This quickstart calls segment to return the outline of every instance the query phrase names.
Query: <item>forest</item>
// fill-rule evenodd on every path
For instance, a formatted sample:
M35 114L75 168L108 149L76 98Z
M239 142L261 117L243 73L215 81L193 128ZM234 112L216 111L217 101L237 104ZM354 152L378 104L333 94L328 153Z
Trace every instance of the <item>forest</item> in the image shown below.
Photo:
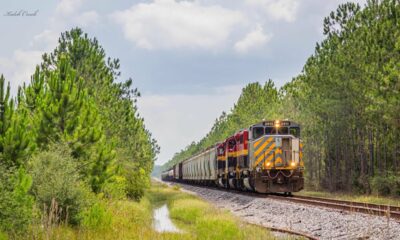
M304 146L304 158L306 169L306 188L314 190L337 191L353 193L400 196L400 16L400 2L396 0L369 0L363 7L354 3L344 3L323 20L323 40L316 44L314 53L308 58L301 73L279 89L271 79L264 84L252 83L244 87L240 97L228 113L224 112L218 117L208 134L198 142L193 142L175 155L169 162L164 165L165 169L222 140L239 130L265 119L290 119L300 123L302 127L302 139Z
M159 147L144 124L144 119L139 116L136 105L136 100L140 95L139 91L133 87L132 79L120 82L119 60L108 58L96 38L90 38L77 27L62 34L54 51L43 55L42 60L32 75L30 83L19 87L18 93L14 97L10 92L10 85L1 74L0 82L0 238L22 236L39 225L44 229L55 224L67 224L73 226L83 226L102 225L104 219L108 221L107 209L102 199L140 199L150 183L150 175Z

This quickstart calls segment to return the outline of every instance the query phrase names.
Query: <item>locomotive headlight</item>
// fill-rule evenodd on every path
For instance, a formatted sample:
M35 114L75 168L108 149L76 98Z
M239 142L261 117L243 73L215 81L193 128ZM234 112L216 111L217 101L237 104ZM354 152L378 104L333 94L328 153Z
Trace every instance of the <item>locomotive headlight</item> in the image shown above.
M280 125L280 121L279 120L275 120L275 127L279 127Z

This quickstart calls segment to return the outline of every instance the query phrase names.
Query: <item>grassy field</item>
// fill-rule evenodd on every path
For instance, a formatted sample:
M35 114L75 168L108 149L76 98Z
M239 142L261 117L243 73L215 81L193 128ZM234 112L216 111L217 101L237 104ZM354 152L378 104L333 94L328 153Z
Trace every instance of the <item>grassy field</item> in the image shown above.
M295 195L299 195L316 197L320 197L336 199L352 201L369 203L378 204L391 205L396 206L400 206L400 199L396 198L377 196L379 195L359 195L340 193L335 193L311 191L301 191L297 193L295 193Z
M96 227L80 227L74 228L67 226L56 226L48 229L38 226L32 228L28 236L24 236L24 239L106 239L112 240L121 239L147 239L151 240L164 239L197 239L201 240L205 239L227 240L232 239L277 239L267 229L253 225L247 224L235 217L227 211L220 210L193 195L180 191L179 186L169 187L160 183L154 182L144 197L140 202L136 202L127 200L111 201L107 202L108 221L105 221ZM170 211L170 216L175 225L182 231L179 233L158 233L153 228L153 209L162 205L166 203Z

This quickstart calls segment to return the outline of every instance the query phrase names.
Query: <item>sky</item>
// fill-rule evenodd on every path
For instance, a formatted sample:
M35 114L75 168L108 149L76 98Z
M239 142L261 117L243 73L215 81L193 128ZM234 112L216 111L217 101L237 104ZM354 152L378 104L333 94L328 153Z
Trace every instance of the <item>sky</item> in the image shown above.
M122 75L118 81L122 81L131 77L141 93L138 103L139 115L144 118L146 127L151 131L161 148L156 164L164 164L177 152L193 141L197 141L207 134L216 119L224 111L228 113L240 95L241 90L246 84L257 81L262 83L271 78L278 88L300 73L307 58L313 53L316 43L323 39L322 28L323 19L340 4L348 1L340 0L157 0L130 1L90 0L34 0L28 1L15 0L0 2L0 71L11 84L14 95L18 85L29 82L36 65L40 63L42 54L54 50L60 33L78 26L92 37L97 38L110 58L120 58ZM366 0L357 0L362 6Z

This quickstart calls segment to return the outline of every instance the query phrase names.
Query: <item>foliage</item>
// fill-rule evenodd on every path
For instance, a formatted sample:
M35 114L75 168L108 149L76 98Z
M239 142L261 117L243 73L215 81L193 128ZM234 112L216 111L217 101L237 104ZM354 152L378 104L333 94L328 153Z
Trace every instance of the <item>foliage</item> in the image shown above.
M8 235L7 235L4 233L0 231L0 240L8 240Z
M107 210L107 206L103 203L99 202L92 205L92 206L82 213L82 225L85 227L93 229L97 229L101 228L105 229L111 227L112 217L111 213Z
M159 147L145 126L144 121L137 112L136 99L141 94L132 87L133 83L131 79L124 81L119 80L119 60L107 58L104 50L95 38L91 39L77 27L62 34L58 45L54 51L43 55L43 61L33 74L30 83L19 87L18 95L13 99L10 95L10 85L6 83L4 77L0 75L0 164L10 176L17 174L16 169L28 169L34 179L31 191L36 201L37 206L42 212L42 219L46 219L52 224L57 224L64 221L74 224L79 223L82 216L86 217L86 224L96 225L96 218L100 218L101 208L96 205L89 210L85 209L92 200L94 193L115 199L130 197L138 200L143 196L145 188L149 185L150 175ZM4 202L13 207L8 201L14 201L21 206L17 212L16 221L30 218L31 214L25 206L32 205L32 197L27 194L23 185L3 180L0 184L8 187L4 191ZM8 208L0 211L4 216L5 231L23 224L9 223ZM20 209L26 216L18 216ZM82 215L84 211L89 214Z
M391 182L388 178L380 176L377 176L372 179L372 181L373 189L380 195L386 196L384 195L389 195L391 191Z
M381 196L386 196L391 195L395 197L399 197L400 195L400 177L393 174L391 174L387 176L376 176L372 178L371 182L373 192L380 195Z
M103 186L102 192L104 193L105 197L109 198L110 199L120 200L126 198L127 194L127 185L126 180L124 177L116 175L109 179Z
M139 200L142 195L143 197L144 191L144 189L148 187L149 185L149 180L144 169L140 168L134 168L130 171L127 171L125 175L126 175L127 186L126 190L127 192L127 196L133 199L138 200Z
M32 180L30 176L26 174L25 170L22 168L16 169L18 170L6 169L4 166L0 165L0 173L1 171L0 180L0 231L8 232L11 235L20 233L27 229L28 225L31 223L33 215L33 197L27 193L32 185Z
M5 86L6 82L2 74L0 77L0 145L1 163L6 165L8 167L20 167L34 149L35 147L33 140L35 134L26 130L30 127L28 120L28 113L26 108L22 107L16 109L16 105L15 100L10 97L10 84Z
M131 170L139 171L139 169L144 169L147 180L149 178L155 157L159 150L158 146L148 130L145 129L144 120L138 115L136 105L136 99L140 94L137 89L132 89L133 80L131 78L126 81L118 82L116 80L120 75L119 69L120 65L118 59L114 59L106 58L105 50L101 47L96 38L91 39L78 28L76 28L62 34L57 47L52 53L43 55L42 68L44 72L51 72L53 68L57 66L64 57L75 71L77 79L82 79L81 86L96 105L88 109L98 109L96 119L100 122L87 125L97 126L101 126L103 135L99 151L100 155L96 156L97 160L92 170L93 177L91 180L92 186L96 192L100 190L102 185L106 182L110 172L114 170L125 173ZM146 185L137 184L129 187L132 189L137 188L136 194L132 194L134 198L142 196ZM116 165L110 166L113 159ZM137 174L138 177L143 177L142 174ZM136 181L128 181L128 185L132 182ZM79 146L85 146L84 143ZM124 176L128 179L130 176ZM138 182L142 182L141 178Z
M398 37L400 33L398 26L400 22L396 16L400 13L400 5L398 1L382 0L384 1L368 1L364 8L352 3L342 4L324 20L324 33L326 37L321 43L317 44L315 52L307 61L302 74L295 78L291 83L287 84L285 94L292 99L296 108L300 110L296 116L303 124L303 138L306 148L305 156L309 180L319 182L321 186L332 191L336 190L359 191L367 193L371 192L371 185L368 179L375 176L386 178L387 173L393 169L398 169L399 147L400 92L398 64L400 57Z
M56 212L58 213L55 223L62 222L67 222L73 224L78 224L80 220L82 212L92 203L89 189L84 182L80 180L79 170L77 164L71 156L69 148L65 145L61 144L51 145L47 151L40 152L33 157L30 164L30 171L33 180L32 193L36 200L37 205L39 209L43 209L45 215L49 216Z

